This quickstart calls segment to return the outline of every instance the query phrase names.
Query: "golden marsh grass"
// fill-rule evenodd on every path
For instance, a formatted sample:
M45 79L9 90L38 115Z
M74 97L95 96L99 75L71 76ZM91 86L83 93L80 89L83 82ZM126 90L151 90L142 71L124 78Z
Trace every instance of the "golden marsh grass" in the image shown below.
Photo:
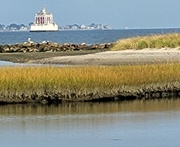
M4 67L0 68L0 89L1 93L13 94L22 93L33 93L56 92L60 92L64 94L76 93L77 95L89 93L104 93L112 91L121 89L123 87L139 87L148 85L153 84L160 84L176 82L180 82L180 64L174 64L167 64L145 65L121 66L111 66L77 67L16 67Z
M118 40L112 48L111 50L118 50L135 49L153 48L179 48L180 46L180 34L176 33L172 33L174 34L155 35L149 36L138 37L134 37L125 39Z

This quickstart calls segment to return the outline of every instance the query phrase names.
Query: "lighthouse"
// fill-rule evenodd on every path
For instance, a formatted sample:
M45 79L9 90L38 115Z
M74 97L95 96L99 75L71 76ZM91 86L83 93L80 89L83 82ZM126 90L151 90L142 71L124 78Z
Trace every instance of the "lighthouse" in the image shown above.
M35 19L34 23L30 26L30 30L31 32L46 31L58 31L58 25L54 22L53 18L53 14L49 12L47 12L45 7L44 6L40 12L35 14Z

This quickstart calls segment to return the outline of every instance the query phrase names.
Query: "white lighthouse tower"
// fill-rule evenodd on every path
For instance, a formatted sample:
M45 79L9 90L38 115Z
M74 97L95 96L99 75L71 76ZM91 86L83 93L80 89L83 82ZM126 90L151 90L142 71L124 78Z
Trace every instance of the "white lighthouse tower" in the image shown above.
M30 30L31 32L46 31L58 31L58 25L54 22L53 18L53 14L49 12L47 12L45 7L44 6L40 12L35 14L35 19L34 23L30 26Z

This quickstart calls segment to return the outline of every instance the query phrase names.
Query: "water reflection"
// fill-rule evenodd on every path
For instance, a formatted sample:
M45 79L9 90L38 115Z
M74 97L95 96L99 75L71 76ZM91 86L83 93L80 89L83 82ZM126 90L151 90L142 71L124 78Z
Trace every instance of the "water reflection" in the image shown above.
M42 105L10 105L0 106L0 115L51 115L70 115L91 114L103 114L120 113L131 112L129 113L142 112L165 111L171 111L180 110L180 100L178 99L172 99L168 100L159 100L139 101L127 101L123 102L97 103L73 103L57 105L46 106Z
M1 132L0 137L2 140L1 145L4 146L75 146L102 146L106 147L111 146L176 146L180 143L178 136L180 133L180 99L170 100L137 101L114 103L76 103L46 106L36 105L16 105L0 106L0 128Z

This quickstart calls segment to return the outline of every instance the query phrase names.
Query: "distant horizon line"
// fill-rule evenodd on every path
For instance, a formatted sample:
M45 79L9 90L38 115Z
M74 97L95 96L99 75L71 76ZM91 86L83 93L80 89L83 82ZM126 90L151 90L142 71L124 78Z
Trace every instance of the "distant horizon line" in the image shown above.
M122 27L116 28L118 27L113 27L112 26L108 24L98 23L93 23L85 24L71 23L73 24L69 24L61 25L62 26L58 25L60 28L63 27L70 25L81 25L79 26L84 25L89 25L93 24L100 25L104 25L112 27L112 31L113 30L126 30L141 29L180 29L180 25L179 27L171 27L173 26L169 27L162 27L164 26L160 27ZM0 23L0 25L3 25L7 27L8 26L12 24L30 26L28 25L34 22L27 23L29 24L23 23L17 23L15 22L13 23L6 24Z

